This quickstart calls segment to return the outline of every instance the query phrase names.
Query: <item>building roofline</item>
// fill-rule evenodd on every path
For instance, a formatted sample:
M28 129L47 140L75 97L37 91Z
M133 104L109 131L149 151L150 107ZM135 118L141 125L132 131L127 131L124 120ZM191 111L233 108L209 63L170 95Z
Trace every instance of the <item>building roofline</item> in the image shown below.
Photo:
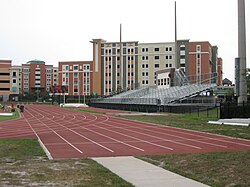
M89 60L91 61L60 61L57 63L77 63L88 62L89 64L89 62L93 63L93 60Z

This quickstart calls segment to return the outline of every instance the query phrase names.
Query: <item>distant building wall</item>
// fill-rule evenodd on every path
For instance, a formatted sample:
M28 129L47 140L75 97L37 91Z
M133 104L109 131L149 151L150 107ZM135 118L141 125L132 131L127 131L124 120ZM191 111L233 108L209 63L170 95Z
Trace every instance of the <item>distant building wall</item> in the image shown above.
M59 85L68 86L68 89L69 95L91 95L93 92L93 85L98 84L100 84L100 82L93 82L93 61L75 61L71 62L59 62L58 76L59 78Z
M11 60L0 60L0 94L1 100L5 101L8 100L10 93L10 74L11 62L12 64Z
M189 45L189 53L188 70L188 74L187 76L191 79L193 83L211 83L212 67L212 47L210 43L208 42L190 42Z

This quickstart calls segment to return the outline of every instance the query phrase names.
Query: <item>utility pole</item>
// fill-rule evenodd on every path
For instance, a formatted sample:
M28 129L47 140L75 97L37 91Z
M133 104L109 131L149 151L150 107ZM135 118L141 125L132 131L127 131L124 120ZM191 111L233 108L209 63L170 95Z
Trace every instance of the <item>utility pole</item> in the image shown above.
M247 93L246 74L246 35L245 16L245 0L238 0L238 47L239 71L239 91L238 104L243 104L241 103L247 102Z

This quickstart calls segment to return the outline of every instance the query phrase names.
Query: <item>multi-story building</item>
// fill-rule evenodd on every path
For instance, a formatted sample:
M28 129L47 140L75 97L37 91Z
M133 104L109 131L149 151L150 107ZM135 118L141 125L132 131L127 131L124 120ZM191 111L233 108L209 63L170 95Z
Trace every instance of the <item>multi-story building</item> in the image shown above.
M0 101L7 101L9 99L10 89L10 74L11 62L12 64L11 60L0 60Z
M216 46L212 46L210 43L205 41L206 42L190 42L189 45L189 54L188 69L186 69L186 73L193 82L198 83L211 83L211 82L215 83L217 82L216 75L218 75L217 70L217 65L218 61L217 52L218 48Z
M50 91L50 88L53 84L53 66L51 65L45 65L45 61L33 60L26 63L27 64L22 64L22 94L24 95L37 93L38 94L44 94Z
M10 69L10 100L14 101L18 101L18 98L19 96L22 92L22 67L20 66L12 66Z
M138 86L141 87L155 86L157 83L157 77L156 73L157 71L169 68L176 68L175 59L175 43L171 42L173 43L139 43L139 53L138 51L139 61L138 76L139 82Z
M138 43L137 41L129 42L107 42L101 39L95 39L92 41L93 45L93 65L94 73L93 71L94 78L93 82L102 81L97 90L99 95L109 95L120 90L127 90L142 87L154 86L158 85L157 72L162 70L175 68L176 69L180 69L193 83L215 83L222 78L217 78L216 75L220 75L217 68L218 64L217 46L213 46L208 42L191 42L188 40L178 40L175 45L175 42L157 43Z
M76 61L74 62L59 62L58 79L59 85L66 86L68 87L68 94L71 95L91 95L93 92L93 84L101 84L97 82L94 83L92 82L93 78L93 62L91 61Z
M59 81L58 83L58 67L53 67L53 74L52 85L54 86L58 85Z
M138 41L124 42L107 42L101 39L95 39L91 41L93 44L94 78L94 82L100 81L100 87L96 89L97 94L102 95L109 95L116 91L123 90L127 90L132 89L138 86Z

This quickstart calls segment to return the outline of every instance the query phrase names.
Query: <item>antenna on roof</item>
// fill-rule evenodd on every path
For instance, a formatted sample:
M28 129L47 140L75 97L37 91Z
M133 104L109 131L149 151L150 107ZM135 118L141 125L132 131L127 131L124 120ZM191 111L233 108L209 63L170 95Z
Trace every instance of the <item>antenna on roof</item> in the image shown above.
M122 90L124 89L123 86L123 66L122 51L122 24L120 24L120 86Z
M175 67L177 67L177 51L178 53L177 46L177 9L176 0L175 2Z

